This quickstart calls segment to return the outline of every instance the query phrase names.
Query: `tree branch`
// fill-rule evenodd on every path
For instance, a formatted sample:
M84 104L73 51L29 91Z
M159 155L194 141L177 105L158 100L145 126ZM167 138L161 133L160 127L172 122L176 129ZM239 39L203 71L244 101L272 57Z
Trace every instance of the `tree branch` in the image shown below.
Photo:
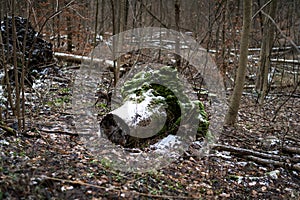
M0 128L7 132L8 133L12 135L16 135L16 131L12 128L5 125L4 122L0 121Z
M228 151L237 156L265 165L272 165L281 167L285 167L289 169L300 171L300 159L293 158L288 156L269 154L247 149L219 144L217 144L212 147L212 149L220 151L220 150L224 151ZM299 148L289 147L285 147L284 149L289 151L291 153L299 153L300 149Z

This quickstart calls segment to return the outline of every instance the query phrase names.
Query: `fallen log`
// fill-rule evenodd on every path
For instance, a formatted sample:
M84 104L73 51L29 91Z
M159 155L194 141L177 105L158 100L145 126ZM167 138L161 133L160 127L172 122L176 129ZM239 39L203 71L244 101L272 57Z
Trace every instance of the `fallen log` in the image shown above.
M58 52L54 52L54 56L59 60L65 61L68 62L76 63L80 64L83 63L89 63L92 59L90 56L84 56L72 54ZM115 64L114 63L112 60L107 60L98 58L94 58L93 57L93 62L98 63L103 63L111 67Z
M185 126L191 130L194 130L190 132L196 134L191 137L200 138L205 137L208 127L208 123L206 114L203 105L199 102L190 101L184 92L176 70L168 66L164 66L159 69L150 69L135 74L133 78L124 82L120 95L115 95L123 98L122 105L104 116L100 123L101 132L101 136L104 136L112 142L127 148L137 148L150 146L169 135L181 135L183 128L178 129ZM189 138L188 131L184 131L184 135L183 139Z
M270 60L271 62L280 63L292 64L296 65L300 65L300 61L298 60L283 59L277 58L278 59L273 59L271 58ZM253 57L252 60L259 61L259 58L257 58Z

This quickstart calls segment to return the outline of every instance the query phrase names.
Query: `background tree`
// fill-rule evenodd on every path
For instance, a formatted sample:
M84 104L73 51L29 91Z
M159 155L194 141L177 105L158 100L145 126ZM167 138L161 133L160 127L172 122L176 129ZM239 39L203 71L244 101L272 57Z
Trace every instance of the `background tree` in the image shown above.
M179 32L180 30L180 2L179 0L175 0L174 6L175 14L175 30ZM179 69L181 64L180 53L180 42L179 37L176 41L175 47L175 51L176 53L175 55L176 65Z
M259 62L259 71L257 75L256 89L259 94L259 101L260 105L262 104L265 97L267 93L268 87L268 76L270 67L271 51L273 46L275 27L274 25L269 18L269 17L265 16L264 18L262 39ZM265 14L270 16L273 19L275 19L277 3L277 0L272 0L269 6L269 11Z
M20 98L20 92L19 75L20 77L19 68L19 61L17 53L18 49L17 39L16 24L15 18L16 6L16 1L14 0L12 0L11 4L12 16L12 30L13 48L12 52L13 56L14 74L15 80L14 78L15 86L15 114L16 120L18 124L18 130L20 130L22 125L21 120L21 116L20 103L21 103Z
M242 94L244 86L246 70L247 66L248 56L248 49L250 32L251 28L252 8L252 0L246 0L244 1L243 16L243 24L241 40L240 51L240 57L238 69L234 88L231 98L229 108L225 118L225 124L229 125L233 125L235 123L239 108Z
M94 0L90 1L80 0L67 0L29 1L21 0L16 2L15 11L16 15L29 18L32 25L47 40L52 42L55 51L62 52L72 51L72 54L87 55L95 45L99 43L97 34L101 34L104 39L127 29L150 26L158 26L181 31L195 37L201 46L206 48L212 55L224 78L227 87L230 92L234 85L240 84L237 78L234 84L234 79L239 60L239 54L241 35L241 17L244 1L240 0L236 1L220 0L209 1L187 0L160 1L154 0L126 0L122 1L112 0ZM287 85L297 84L299 80L298 71L300 65L290 60L298 60L296 47L291 48L291 40L298 44L300 40L299 23L299 17L298 0L278 1L256 0L253 8L258 14L253 17L253 28L250 33L249 46L254 47L250 51L252 58L251 62L245 73L247 78L247 86L254 88L254 84L259 92L262 101L267 94L270 87L283 90ZM0 1L0 17L12 16L11 1ZM276 23L272 25L266 14L272 18L271 6L276 2L281 9L276 9ZM15 113L14 91L9 92L9 86L6 93L11 93L9 106ZM266 78L270 74L270 64L277 74L271 83ZM116 62L115 75L117 80L118 69L120 62ZM282 64L273 60L277 58L283 59ZM264 55L257 54L259 47L263 49L259 52ZM2 64L1 68L5 71L6 65ZM5 58L13 58L8 53ZM272 38L269 45L267 37ZM266 30L270 24L270 31ZM272 54L273 61L269 61ZM281 78L277 78L280 71ZM275 52L272 46L277 47ZM256 71L258 76L253 77ZM273 27L277 31L272 31ZM51 20L47 20L50 16ZM269 50L265 50L267 46Z
M94 48L97 44L98 29L99 19L99 0L96 0L96 4L95 9L96 7L95 22L95 31L94 40L93 44L94 42Z

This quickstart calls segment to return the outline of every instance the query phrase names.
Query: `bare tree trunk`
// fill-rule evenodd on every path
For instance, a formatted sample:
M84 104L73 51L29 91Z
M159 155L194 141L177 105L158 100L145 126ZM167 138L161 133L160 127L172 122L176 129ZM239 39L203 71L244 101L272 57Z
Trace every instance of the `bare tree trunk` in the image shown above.
M6 86L8 102L10 106L14 116L15 116L15 109L12 96L12 91L10 82L8 73L9 69L8 71L7 59L8 61L8 58L9 60L7 52L5 55L4 46L1 50L2 62L3 62L4 74L5 74L4 79L4 83ZM3 42L2 34L0 34L0 44L4 43ZM8 20L6 20L6 23L8 23ZM7 44L8 42L8 37L7 39ZM9 37L9 35L6 36ZM8 104L7 107L8 109ZM8 44L7 45L8 47Z
M140 4L137 16L137 21L138 25L136 26L143 27L143 17L145 8L143 0L138 1L140 2Z
M126 7L126 0L121 0L117 1L119 2L118 10L119 10L118 20L116 20L116 15L115 17L116 11L116 5L114 1L115 0L111 0L112 13L113 31L113 35L118 34L121 32L123 32L125 29L126 19L126 15L125 11ZM120 52L122 47L123 39L122 37L114 37L113 40L113 55L114 59L116 55L116 51L117 49L119 53ZM119 79L119 73L121 61L119 57L116 62L115 60L114 63L114 85L115 87Z
M115 17L116 18L115 14L116 14L115 8L115 4L114 0L111 0L110 3L111 3L112 13L112 25L113 31L112 29L113 35L117 34L116 33L116 21ZM115 59L114 61L114 86L116 86L117 80L118 78L117 77L119 76L116 69L117 67ZM113 39L113 58L115 57L116 47L116 41L115 36Z
M119 0L119 17L118 32L119 36L118 39L117 44L117 48L119 52L122 52L123 36L119 34L119 33L123 33L121 32L125 31L126 19L126 10L125 12L126 6L126 0ZM121 58L120 56L117 60L117 64L115 68L115 72L114 77L115 75L115 80L114 85L116 86L117 83L119 79L119 74L121 62Z
M115 5L114 0L110 0L111 5L111 9L112 13L111 11L112 15L112 34L115 35L116 33L116 23L115 16L116 18L115 14L116 16Z
M72 45L73 47L72 40L73 35L72 30L72 25L71 16L67 16L66 20L67 22L67 50L68 52L72 52ZM72 13L67 14L69 15Z
M105 4L106 0L102 0L101 9L101 13L100 28L100 34L103 36L105 28L104 25L105 27L105 22L104 24L105 20L105 14L104 16L105 8Z
M4 11L3 6L4 8L3 4L4 4L1 0L0 5L0 22L4 17Z
M59 48L61 44L60 27L60 15L57 15L57 21L56 28L57 34L56 32L57 36L57 47ZM56 7L55 11L58 12L60 8L59 1L60 0L57 0L56 3Z
M22 52L23 52L22 61L22 65L21 82L21 87L22 105L22 111L21 115L22 119L22 127L23 129L27 128L25 126L25 82L24 82L26 74L28 64L25 63L26 60L25 55L26 50L27 34L24 35L23 43L23 47ZM27 9L29 12L27 18L27 19L31 18L30 17L31 11L31 3L29 3ZM28 32L29 22L30 21L28 19L27 21L25 29L25 32Z
M125 19L124 17L124 32L126 30L128 25L128 21L129 7L129 0L125 0L124 15Z
M274 36L275 28L271 21L268 17L265 17L263 28L263 33L262 44L260 53L259 72L257 76L256 88L260 95L259 96L259 104L262 105L268 89L268 75L270 67L270 57ZM271 16L270 17L274 19L276 14L277 0L273 0L270 4L269 12L267 13Z
M175 0L174 9L175 7L175 30L179 32L180 30L180 0ZM176 67L178 67L179 70L180 68L181 63L180 54L180 40L178 37L176 40L175 49L176 55L175 53Z
M0 60L0 69L3 69L4 67L5 62L4 59L4 49L2 48L3 46L2 35L0 31L0 51L1 55L0 53L1 57L3 54L3 56ZM0 22L3 18L3 14L2 13L3 11L2 6L2 2L0 2ZM0 121L3 121L2 114L2 106L0 103ZM0 84L2 85L3 84L2 80Z
M19 88L20 90L19 83L19 71L18 66L17 47L17 39L16 24L15 19L16 1L14 0L12 0L12 30L13 48L13 53L12 51L13 57L14 72L15 80L15 93L16 97L15 102L15 116L17 120L18 124L18 129L19 131L21 127L20 110L20 93Z
M98 20L99 22L98 18L99 20L98 14L99 16L99 0L96 0L96 9L95 18L95 22L94 33L95 31L93 43L94 47L96 47L97 43L98 27Z
M228 111L225 118L225 124L230 125L234 125L236 120L237 115L243 90L245 80L245 76L248 58L248 53L249 37L251 28L252 6L252 0L245 0L244 2L243 15L243 26L241 39L240 54L239 66L238 69L235 84Z

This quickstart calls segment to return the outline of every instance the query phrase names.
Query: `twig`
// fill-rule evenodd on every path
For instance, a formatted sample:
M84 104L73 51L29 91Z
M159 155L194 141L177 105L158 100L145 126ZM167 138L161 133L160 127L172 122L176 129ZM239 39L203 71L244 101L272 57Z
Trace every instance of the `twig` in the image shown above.
M168 199L198 199L201 197L196 198L196 197L175 196L161 195L156 195L145 193L138 192L134 191L119 189L109 188L102 186L86 183L82 181L78 180L79 181L74 181L63 179L53 177L43 176L41 177L43 178L56 181L64 182L77 185L82 185L84 186L96 188L106 190L104 191L109 191L109 190L117 192L128 193L134 194L147 197L159 198Z
M73 136L79 136L79 134L65 131L55 130L40 129L40 131L47 133L48 133L63 134Z
M150 16L151 14L151 18L152 17L158 22L165 28L168 28L166 24L165 24L152 13L145 4L141 1L139 1L141 4L145 9Z
M255 18L257 14L258 14L267 6L273 1L271 0L270 0L262 6L252 17L252 20Z
M38 32L38 34L39 36L41 32L48 21L61 13L66 9L71 6L72 3L76 1L77 0L71 0L70 2L65 5L65 6L60 9L56 11L48 17L46 19L42 25L41 26Z
M269 17L269 19L273 24L279 32L281 35L282 36L287 40L290 42L290 43L295 49L298 53L300 53L300 49L299 51L298 47L292 39L285 35L281 29L272 17L263 11L261 9L262 14L264 14L268 19Z
M276 110L274 113L274 117L272 118L271 122L274 122L276 118L278 113L285 104L290 100L294 93L295 94L297 90L297 89L300 84L300 80L295 87L294 88L294 89L288 97L284 100L282 104L280 104L280 105Z

